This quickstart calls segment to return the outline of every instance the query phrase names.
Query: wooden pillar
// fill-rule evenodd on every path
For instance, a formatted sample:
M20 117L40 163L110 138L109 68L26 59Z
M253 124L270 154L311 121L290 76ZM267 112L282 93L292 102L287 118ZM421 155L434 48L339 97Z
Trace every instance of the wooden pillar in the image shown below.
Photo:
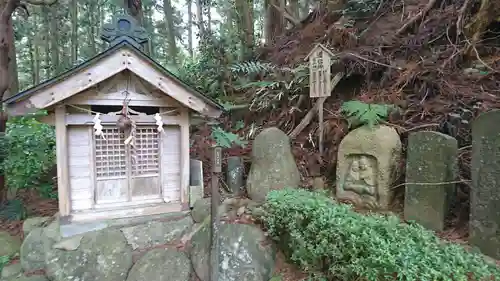
M180 150L181 148L181 203L184 208L189 208L189 188L190 150L189 143L190 145L190 140L189 131L190 127L189 112L187 108L183 108L180 112L181 145Z
M56 145L57 172L58 184L59 213L61 217L68 216L70 213L70 191L68 170L68 156L67 133L67 129L65 120L66 116L66 105L60 105L55 108Z

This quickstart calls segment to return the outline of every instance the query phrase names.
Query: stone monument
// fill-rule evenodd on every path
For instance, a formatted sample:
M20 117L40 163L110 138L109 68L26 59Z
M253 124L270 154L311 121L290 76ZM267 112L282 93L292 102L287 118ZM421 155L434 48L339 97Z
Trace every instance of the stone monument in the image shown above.
M457 174L458 145L456 139L450 136L438 132L424 131L409 133L408 142L406 164L406 178L404 212L404 219L414 221L429 229L436 231L443 231L445 224L445 219L448 214L452 199L454 198L455 186L452 182L456 180Z
M363 126L356 129L349 133L341 142L338 151L337 175L336 188L336 197L341 201L346 201L360 207L371 209L388 209L392 196L391 185L395 178L397 172L402 150L402 144L399 136L395 129L388 126L380 125L372 128L367 126Z
M500 121L500 110L494 110L479 115L472 124L472 167L471 172L472 182L470 208L470 243L477 248L483 253L495 259L500 259L500 172L500 128L498 125Z
M272 190L277 190L287 188L295 188L299 187L301 178L295 159L292 153L289 137L282 131L274 126L263 130L255 137L252 148L252 162L247 181L246 186L249 198L259 203L264 202L268 193Z

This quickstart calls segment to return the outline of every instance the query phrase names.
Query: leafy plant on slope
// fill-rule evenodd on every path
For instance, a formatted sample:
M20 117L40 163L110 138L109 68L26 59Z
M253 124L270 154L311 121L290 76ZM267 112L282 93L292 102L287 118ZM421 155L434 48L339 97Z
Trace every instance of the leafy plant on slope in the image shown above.
M362 125L367 125L372 127L378 124L382 121L387 119L389 115L396 107L392 105L382 104L369 104L355 100L352 101L344 102L341 107L341 111L347 119L348 124L349 128L356 127Z

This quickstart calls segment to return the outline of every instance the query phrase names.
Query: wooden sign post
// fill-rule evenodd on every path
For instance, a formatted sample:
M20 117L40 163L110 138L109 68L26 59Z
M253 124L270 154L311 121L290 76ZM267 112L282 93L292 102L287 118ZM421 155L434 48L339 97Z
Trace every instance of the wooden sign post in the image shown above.
M211 281L218 281L219 269L219 264L220 244L218 232L219 231L220 219L218 212L220 202L219 185L219 175L222 170L222 151L221 147L214 147L213 150L212 175L211 184L211 248L210 271Z
M318 105L319 133L319 147L320 155L323 156L323 138L324 136L323 105L327 97L331 96L332 84L330 81L331 72L330 68L332 59L335 55L322 44L317 44L306 57L305 60L309 61L310 98L319 98Z

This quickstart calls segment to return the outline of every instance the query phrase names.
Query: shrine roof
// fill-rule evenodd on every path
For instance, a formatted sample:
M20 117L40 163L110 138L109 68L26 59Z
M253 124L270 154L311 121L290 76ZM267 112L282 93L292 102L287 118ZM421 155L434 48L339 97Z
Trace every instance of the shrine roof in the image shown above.
M43 93L51 97L44 97L44 102L38 102L34 107L41 109L47 108L55 104L87 89L105 80L118 73L128 69L138 76L149 82L153 85L191 109L212 117L218 117L221 113L225 111L224 107L216 101L202 93L169 71L137 47L125 37L120 40L104 51L82 63L63 73L21 92L2 101L8 106L27 99L38 93L42 92L54 87L50 93ZM93 67L98 64L113 56L116 58L108 67L109 71L102 72L94 78L90 74ZM80 84L73 87L71 93L64 93L58 94L56 85L62 83L67 80L72 80L73 77L79 80L74 82ZM127 60L125 52L120 55L126 58L118 61L120 49L129 51L135 61ZM148 70L150 74L156 74L161 77L156 77L154 82L148 74L140 70ZM88 82L81 80L85 73L89 75ZM207 105L210 109L205 112L199 108L206 109ZM206 105L201 108L199 100ZM146 64L147 68L143 68Z

